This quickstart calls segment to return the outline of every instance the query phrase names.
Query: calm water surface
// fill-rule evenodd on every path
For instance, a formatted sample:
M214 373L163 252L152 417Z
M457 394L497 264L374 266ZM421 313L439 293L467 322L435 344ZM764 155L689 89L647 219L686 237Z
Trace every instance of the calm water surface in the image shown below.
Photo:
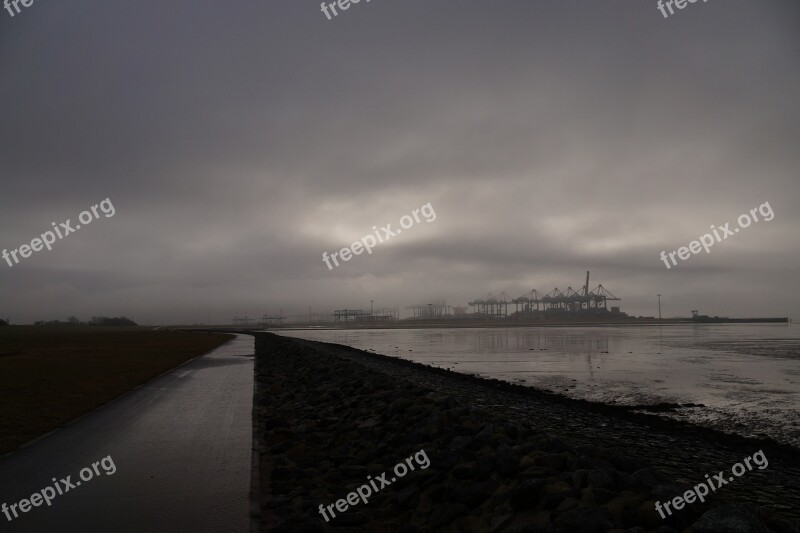
M568 396L621 405L651 405L665 402L702 404L702 407L684 408L666 415L741 434L767 436L800 448L800 327L794 324L729 324L637 327L550 327L471 329L416 329L283 331L283 335L342 344L462 372L501 379L559 392Z

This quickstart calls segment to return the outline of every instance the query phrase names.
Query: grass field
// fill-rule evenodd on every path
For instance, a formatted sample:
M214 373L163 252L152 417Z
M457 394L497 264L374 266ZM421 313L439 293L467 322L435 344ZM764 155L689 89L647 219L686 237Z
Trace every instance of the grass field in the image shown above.
M90 410L111 400L154 377L229 340L231 335L155 330L148 328L61 327L0 326L0 454L14 450L25 443L76 418Z

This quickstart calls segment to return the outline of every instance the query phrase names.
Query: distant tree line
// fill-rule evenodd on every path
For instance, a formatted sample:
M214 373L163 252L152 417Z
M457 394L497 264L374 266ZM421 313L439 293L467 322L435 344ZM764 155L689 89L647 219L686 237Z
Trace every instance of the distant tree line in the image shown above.
M96 326L138 326L135 322L126 317L115 317L111 318L102 316L94 316L87 322L83 322L74 316L69 316L66 322L58 320L48 321L40 321L34 322L34 326L79 326L83 325Z
M4 326L8 325L8 322L6 320L0 319L0 326Z

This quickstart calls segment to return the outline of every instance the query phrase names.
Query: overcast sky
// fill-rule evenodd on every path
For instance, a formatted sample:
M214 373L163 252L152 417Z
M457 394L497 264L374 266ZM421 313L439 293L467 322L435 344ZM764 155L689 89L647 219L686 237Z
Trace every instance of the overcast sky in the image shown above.
M109 197L116 210L12 267L0 259L0 315L18 323L75 316L126 315L143 324L221 322L241 313L287 312L377 306L399 307L442 300L454 306L504 291L509 297L583 284L585 271L622 299L623 312L657 315L657 293L662 293L664 316L688 315L690 310L729 316L799 316L800 224L800 4L796 1L713 0L692 4L665 20L652 0L536 0L465 1L365 0L329 21L314 0L36 1L16 16L0 10L0 248L13 250L84 210ZM719 226L768 201L775 214L668 270L659 258ZM437 215L330 271L321 258L390 223L430 202Z

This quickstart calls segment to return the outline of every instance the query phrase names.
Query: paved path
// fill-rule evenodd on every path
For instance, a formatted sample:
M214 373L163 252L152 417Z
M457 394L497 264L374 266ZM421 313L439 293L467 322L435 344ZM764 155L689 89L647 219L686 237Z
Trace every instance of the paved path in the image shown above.
M105 475L104 465L98 465L99 475L53 500L51 508L41 504L11 522L0 512L0 532L34 532L171 533L175 532L244 533L250 531L250 502L253 376L253 337L240 336L221 347L178 368L0 462L0 503L13 504L50 485L53 477L60 479L70 475L72 484L80 480L80 470L110 455L116 468L112 475Z

